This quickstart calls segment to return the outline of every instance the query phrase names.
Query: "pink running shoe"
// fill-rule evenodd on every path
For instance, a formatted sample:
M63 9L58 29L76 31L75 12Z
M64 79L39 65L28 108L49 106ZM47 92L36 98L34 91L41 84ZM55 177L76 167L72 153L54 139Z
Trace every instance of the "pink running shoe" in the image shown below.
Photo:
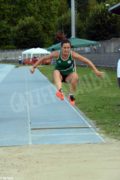
M64 100L64 96L63 92L62 92L58 90L56 93L56 95L60 100Z
M75 99L73 95L70 95L68 98L69 101L72 106L76 105L75 104Z

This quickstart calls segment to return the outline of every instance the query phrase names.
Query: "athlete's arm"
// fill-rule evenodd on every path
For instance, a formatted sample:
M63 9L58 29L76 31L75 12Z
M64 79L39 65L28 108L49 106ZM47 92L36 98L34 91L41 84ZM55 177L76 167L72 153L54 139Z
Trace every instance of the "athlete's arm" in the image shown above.
M48 60L51 62L53 58L58 58L59 54L60 53L56 51L54 52L53 52L49 55L44 56L40 58L38 58L38 61L32 66L30 70L32 74L33 72L34 74L35 68L37 68L37 66Z
M72 56L74 60L77 60L82 62L86 64L93 69L94 72L97 76L102 77L103 77L104 73L98 70L96 67L90 60L83 56L73 51L72 52Z

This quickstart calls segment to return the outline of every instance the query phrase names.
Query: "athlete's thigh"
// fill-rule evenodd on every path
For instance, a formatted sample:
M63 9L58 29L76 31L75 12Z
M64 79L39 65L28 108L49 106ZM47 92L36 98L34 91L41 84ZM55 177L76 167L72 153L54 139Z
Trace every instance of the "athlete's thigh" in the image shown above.
M66 78L66 82L71 82L73 80L78 80L78 74L75 72L73 72L69 74Z
M59 70L54 70L53 73L53 79L58 79L62 80L62 77Z

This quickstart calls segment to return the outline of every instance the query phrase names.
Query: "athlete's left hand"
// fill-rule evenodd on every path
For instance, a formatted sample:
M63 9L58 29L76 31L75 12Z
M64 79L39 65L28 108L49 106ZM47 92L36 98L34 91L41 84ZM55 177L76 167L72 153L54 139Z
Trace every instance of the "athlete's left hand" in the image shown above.
M103 78L104 78L104 72L98 71L100 70L96 70L95 72L96 76Z

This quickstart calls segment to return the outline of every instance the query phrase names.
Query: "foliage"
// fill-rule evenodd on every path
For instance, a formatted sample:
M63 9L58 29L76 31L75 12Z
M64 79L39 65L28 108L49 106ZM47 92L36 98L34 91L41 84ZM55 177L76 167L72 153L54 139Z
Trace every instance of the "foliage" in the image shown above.
M85 36L85 31L86 21L84 21L80 18L80 14L78 13L76 17L76 36L82 38L86 37Z
M86 34L88 39L97 40L104 40L109 39L113 37L119 37L120 35L120 26L119 28L120 21L119 17L113 14L111 14L108 12L108 8L104 5L106 4L101 3L101 4L96 6L93 11L92 11L87 19L86 28Z
M57 0L58 1L54 0L50 1L44 0L44 4L42 0L34 0L34 1L32 0L30 5L31 13L34 14L35 19L40 23L42 29L41 34L41 35L44 40L44 46L48 46L49 43L50 45L55 37L55 33L57 32L57 20L59 16L58 14L58 10L61 2Z
M1 26L0 31L0 45L2 49L7 45L10 45L11 43L11 31L10 27L7 23L6 21L0 21L0 28Z
M98 3L101 3L107 1L105 0L97 0Z
M19 22L14 31L15 31L14 38L15 43L16 47L20 48L24 48L29 47L27 48L36 47L43 46L43 40L41 34L42 29L40 25L34 18L35 17L27 17L24 19L19 21Z
M62 24L61 20L58 21L58 17L62 15L67 12L67 0L61 0L63 1L55 0L50 1L44 0L44 2L41 0L1 0L1 4L0 9L1 13L0 16L0 20L4 20L9 28L14 33L8 33L11 37L12 41L11 40L11 45L16 45L17 48L26 48L30 47L34 45L40 45L43 47L48 46L54 41L55 35L58 30L59 26L58 22ZM6 33L5 35L4 30L3 26L5 27L3 24L1 27L2 37L6 38ZM31 17L34 18L34 23L31 19ZM7 41L3 42L7 45ZM28 21L31 21L31 22L28 23ZM37 42L32 42L35 41Z
M1 34L0 43L0 48L8 47L25 48L36 46L48 47L55 42L55 36L58 31L62 32L69 38L71 35L71 10L70 8L71 4L71 0L50 0L52 1L44 0L0 0L0 30ZM111 6L120 1L118 0L79 0L75 0L76 16L76 36L83 38L87 38L97 40L110 39L108 38L116 36L116 37L120 36L120 26L119 28L120 18L116 15L110 15L108 12L108 7L105 6L105 4L109 4Z
M58 27L59 31L63 32L66 36L67 38L71 36L71 23L70 25L71 20L71 16L70 11L67 11L67 12L59 17L57 23L58 21Z

